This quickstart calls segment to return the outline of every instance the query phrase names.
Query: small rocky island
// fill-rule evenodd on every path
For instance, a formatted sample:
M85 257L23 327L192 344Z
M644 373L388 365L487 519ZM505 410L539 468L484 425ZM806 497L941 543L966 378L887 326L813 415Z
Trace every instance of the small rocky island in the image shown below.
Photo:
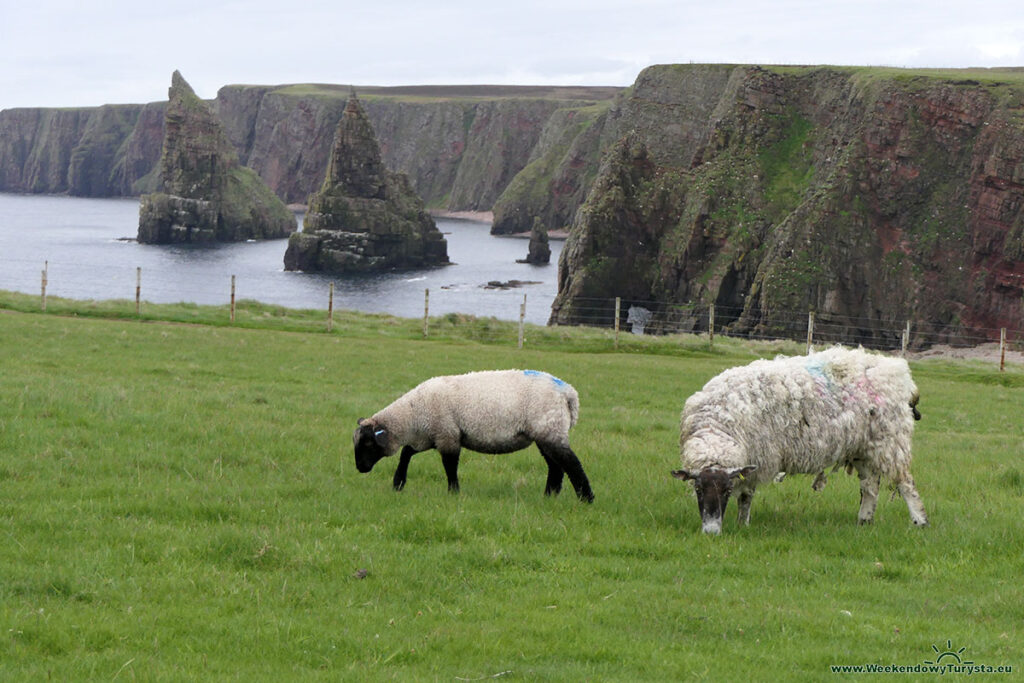
M161 192L141 196L138 236L138 242L163 244L227 242L286 237L297 229L296 217L263 182L255 171L241 165L220 121L195 93L179 72L174 71L165 117L165 132L160 162Z
M528 253L526 259L521 259L517 262L535 265L545 265L550 263L551 252L548 231L541 221L540 217L535 217L529 238Z
M348 101L337 128L325 178L320 190L311 196L302 232L291 235L284 259L285 270L339 273L376 271L399 268L413 268L449 264L446 241L425 209L423 201L413 190L405 174L389 172L384 166L374 129L354 92Z

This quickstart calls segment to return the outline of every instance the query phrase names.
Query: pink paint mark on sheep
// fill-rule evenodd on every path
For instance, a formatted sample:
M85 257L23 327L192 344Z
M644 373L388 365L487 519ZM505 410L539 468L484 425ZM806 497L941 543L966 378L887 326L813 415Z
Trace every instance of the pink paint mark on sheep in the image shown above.
M865 395L878 406L882 406L885 401L881 394L877 391L871 381L866 377L862 377L855 382L854 387L861 395Z

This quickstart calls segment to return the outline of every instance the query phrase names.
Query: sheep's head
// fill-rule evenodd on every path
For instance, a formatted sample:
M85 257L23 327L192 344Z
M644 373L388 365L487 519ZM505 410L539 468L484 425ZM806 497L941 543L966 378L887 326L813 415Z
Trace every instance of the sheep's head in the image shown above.
M353 438L356 468L361 473L370 472L377 461L389 455L388 448L389 435L386 428L377 424L372 419L360 419L357 428L354 433Z
M696 493L699 511L701 516L703 533L721 534L723 517L736 479L745 477L757 469L756 465L746 467L725 469L714 467L697 470L676 470L671 472L674 477L686 481L692 481Z

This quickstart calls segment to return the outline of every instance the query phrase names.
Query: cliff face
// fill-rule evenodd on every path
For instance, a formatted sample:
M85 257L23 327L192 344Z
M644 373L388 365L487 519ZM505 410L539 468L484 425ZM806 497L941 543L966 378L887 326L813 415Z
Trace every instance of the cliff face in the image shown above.
M359 93L380 144L382 158L387 168L406 174L414 189L431 206L454 210L489 210L512 178L528 163L542 131L556 112L607 103L620 88L550 88L475 86L367 88ZM163 132L163 103L63 110L23 109L0 111L0 191L62 193L96 196L135 195L155 191ZM286 202L305 203L322 182L335 130L347 101L349 86L296 85L288 86L225 86L211 104L242 164L254 169L268 186ZM532 216L522 229L530 230Z
M385 168L372 126L357 97L353 94L346 107L336 132L324 182L319 192L311 196L303 232L292 235L284 259L285 269L341 273L448 264L446 241L424 208L423 202L412 190L405 175L392 173Z
M163 114L165 102L146 105L109 105L93 108L69 109L14 109L0 112L0 191L35 193L68 193L73 195L98 197L136 195L148 188L139 182L154 171L159 160L163 134Z
M553 117L529 164L509 185L494 205L494 232L509 233L528 230L535 215L551 229L568 229L591 188L605 153L623 136L629 133L649 151L655 163L673 167L688 167L707 134L707 122L714 114L727 88L733 87L734 67L720 65L693 65L686 67L657 67L644 70L630 89L616 98L610 106L563 111L561 117Z
M532 229L535 220L539 220L548 229L565 229L571 224L574 214L583 201L599 164L602 148L600 135L607 122L607 106L556 109L546 123L525 167L513 177L493 206L492 232L496 234L520 233Z
M120 144L133 132L142 109L134 105L106 105L97 109L88 117L81 136L72 151L68 167L68 189L73 194L87 196L101 196L109 194L114 185L113 170L117 162Z
M1022 327L1024 284L1024 83L1017 73L986 72L977 79L862 69L722 67L670 66L645 69L630 93L609 113L602 144L608 146L600 170L574 223L560 262L560 291L551 314L554 322L570 321L585 296L717 304L716 323L731 324L733 332L774 332L771 321L781 312L815 310L820 321L843 319L848 333L880 337L904 320L928 321L935 331L955 332L962 327Z
M89 111L79 109L65 110L43 109L14 109L0 112L0 188L6 191L33 193L60 193L68 191L67 175L73 149L82 136L89 118Z
M178 72L174 72L165 114L163 146L160 161L160 192L143 195L141 199L138 238L139 242L162 243L229 241L285 237L296 230L296 218L251 170L240 165L234 148L228 140L220 122L203 101L199 99Z
M166 102L145 104L139 113L134 126L113 157L113 165L110 177L109 194L116 196L134 196L156 191L159 186L159 163L163 139Z
M412 186L428 205L451 210L489 210L511 180L528 162L548 120L560 109L576 109L608 101L616 89L570 89L566 92L512 88L471 91L445 87L428 89L405 88L368 88L358 93L379 141L382 159L388 168L407 175ZM251 104L232 106L225 103L240 101L239 86L229 86L218 92L219 112L241 157L286 201L303 203L322 180L334 132L346 103L348 89L330 86L289 86L267 90L260 95L255 119L231 122L234 117L251 116Z

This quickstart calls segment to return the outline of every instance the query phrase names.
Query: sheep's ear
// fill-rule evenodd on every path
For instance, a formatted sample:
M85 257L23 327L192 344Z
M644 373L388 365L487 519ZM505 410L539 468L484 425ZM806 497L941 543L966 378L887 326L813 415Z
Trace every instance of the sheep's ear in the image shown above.
M673 477L682 480L696 480L699 473L686 470L673 470L671 473Z
M375 442L382 447L386 447L388 439L388 430L384 428L380 428L373 431L373 434Z
M756 465L752 466L748 466L740 468L733 468L728 471L730 478L737 478L744 479L757 469Z

